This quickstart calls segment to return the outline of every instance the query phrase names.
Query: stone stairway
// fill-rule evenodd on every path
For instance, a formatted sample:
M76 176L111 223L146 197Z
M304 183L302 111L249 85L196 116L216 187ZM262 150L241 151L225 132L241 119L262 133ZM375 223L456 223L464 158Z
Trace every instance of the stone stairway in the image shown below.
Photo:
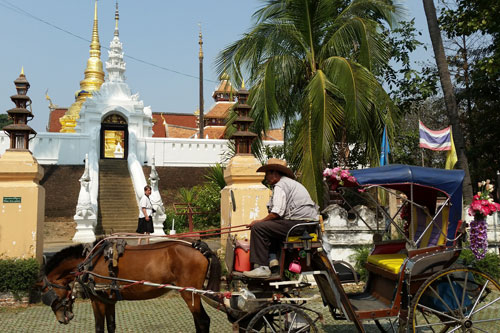
M126 160L108 159L102 159L99 163L99 192L98 201L99 205L98 222L96 234L109 234L119 232L135 232L137 227L138 211L138 207L132 181L129 172Z

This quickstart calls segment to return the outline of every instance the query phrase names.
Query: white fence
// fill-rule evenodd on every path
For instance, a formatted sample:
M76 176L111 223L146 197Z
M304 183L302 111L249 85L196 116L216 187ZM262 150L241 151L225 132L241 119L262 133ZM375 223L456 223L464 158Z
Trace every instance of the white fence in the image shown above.
M140 163L151 165L154 157L155 166L180 166L205 167L221 162L222 155L227 149L228 140L194 139L159 138L135 138L134 134L130 132L129 141L129 153L135 153ZM83 165L85 154L99 148L99 136L98 132L92 135L84 134L50 133L39 133L30 143L30 149L40 164ZM0 156L9 146L9 138L4 133L0 133ZM283 141L265 141L264 144L271 146L282 145Z

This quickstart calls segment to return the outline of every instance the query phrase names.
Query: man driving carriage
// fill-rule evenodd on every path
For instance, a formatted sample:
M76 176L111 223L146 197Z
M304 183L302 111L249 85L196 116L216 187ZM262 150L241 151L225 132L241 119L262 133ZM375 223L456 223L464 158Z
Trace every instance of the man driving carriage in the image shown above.
M250 244L250 262L254 264L254 269L244 273L245 276L253 278L266 278L271 276L270 266L278 265L274 258L269 264L269 254L278 241L283 242L288 232L294 225L308 221L318 221L319 215L319 208L316 203L312 200L308 192L304 186L296 180L292 170L288 168L286 162L282 160L271 158L266 165L260 167L256 172L265 172L265 178L267 183L273 187L272 195L268 204L268 215L261 219L252 221L249 227L251 229Z

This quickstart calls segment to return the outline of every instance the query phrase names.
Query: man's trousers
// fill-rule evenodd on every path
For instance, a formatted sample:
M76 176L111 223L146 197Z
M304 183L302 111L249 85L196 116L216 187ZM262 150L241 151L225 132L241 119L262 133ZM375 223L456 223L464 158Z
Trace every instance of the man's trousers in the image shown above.
M307 221L295 220L283 220L269 220L257 223L251 228L250 245L250 262L262 266L269 266L269 255L270 251L278 251L288 232L294 225L305 222Z

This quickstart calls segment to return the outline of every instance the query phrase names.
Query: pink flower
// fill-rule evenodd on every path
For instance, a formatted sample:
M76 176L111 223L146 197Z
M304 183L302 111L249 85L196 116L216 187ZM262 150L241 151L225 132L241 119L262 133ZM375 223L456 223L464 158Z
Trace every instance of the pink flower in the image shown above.
M482 206L481 211L481 213L485 216L486 216L490 215L491 211L490 212L489 206Z
M350 182L355 183L356 182L356 178L355 177L351 175L352 176L349 176L347 180Z

